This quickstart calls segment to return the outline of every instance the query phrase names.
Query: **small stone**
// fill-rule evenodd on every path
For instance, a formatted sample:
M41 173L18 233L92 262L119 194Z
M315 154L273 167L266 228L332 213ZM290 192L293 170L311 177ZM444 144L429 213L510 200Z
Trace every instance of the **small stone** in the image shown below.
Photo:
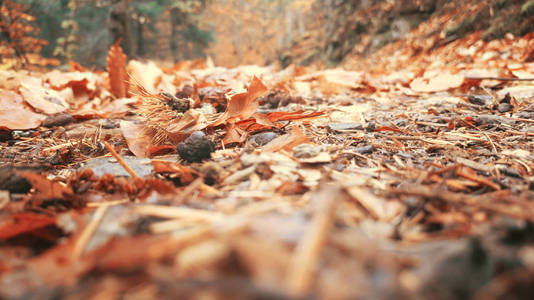
M330 131L339 131L341 132L346 131L350 131L363 130L364 129L362 125L359 123L328 123L328 125L327 126Z
M361 154L365 154L372 153L374 150L375 149L373 145L365 145L367 146L362 146L355 149L356 152Z
M300 159L305 158L309 158L316 157L321 151L321 147L316 145L310 144L302 144L295 147L294 146L293 152L293 156Z
M215 150L215 146L213 142L207 138L205 134L201 131L196 131L189 136L186 140L178 145L177 150L180 157L185 160L189 162L201 162L202 160L211 159L211 153Z
M53 115L49 116L43 121L42 126L49 128L57 126L63 126L73 122L73 118L72 115L68 114L56 114L58 115Z
M513 107L511 104L505 102L498 104L498 111L502 113L510 111L514 108Z
M32 186L29 181L25 178L19 175L14 169L7 167L2 167L0 170L0 190L6 190L12 193L25 193L29 192Z
M487 105L490 101L491 103L491 97L486 95L469 95L468 98L469 102L476 105Z
M256 146L262 146L268 143L277 137L279 135L273 132L264 132L262 133L256 134L250 137L249 141Z

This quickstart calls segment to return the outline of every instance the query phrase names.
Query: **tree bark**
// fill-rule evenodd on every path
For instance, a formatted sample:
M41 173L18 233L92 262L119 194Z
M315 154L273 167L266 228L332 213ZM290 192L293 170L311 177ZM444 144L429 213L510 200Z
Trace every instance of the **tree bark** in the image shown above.
M171 30L170 47L173 57L175 63L178 62L179 58L179 51L178 47L179 35L179 28L182 23L182 19L183 17L180 10L177 8L172 8L171 11L171 15L170 19L171 23Z
M128 0L114 0L109 13L108 28L111 34L113 42L114 43L119 40L121 41L120 44L125 54L130 58L132 54L131 39L131 35L129 29L129 7Z

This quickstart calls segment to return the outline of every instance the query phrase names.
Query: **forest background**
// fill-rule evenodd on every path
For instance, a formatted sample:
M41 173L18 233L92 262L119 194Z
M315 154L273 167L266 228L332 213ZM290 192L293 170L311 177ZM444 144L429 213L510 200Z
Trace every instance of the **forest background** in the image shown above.
M507 32L520 36L533 30L534 1L482 0L462 1L461 9L456 1L426 0L243 0L236 1L222 0L100 0L94 1L78 0L41 1L35 0L0 0L1 15L0 24L0 39L1 69L14 68L30 64L67 66L70 60L87 67L104 68L108 47L118 39L129 58L157 60L162 65L179 61L210 57L216 65L230 67L246 64L279 64L283 66L293 63L301 65L317 64L332 66L347 61L347 57L365 57L386 45L404 38L410 31L433 16L452 15L446 26L431 29L444 37L439 47L473 31L482 31L484 40L502 38Z

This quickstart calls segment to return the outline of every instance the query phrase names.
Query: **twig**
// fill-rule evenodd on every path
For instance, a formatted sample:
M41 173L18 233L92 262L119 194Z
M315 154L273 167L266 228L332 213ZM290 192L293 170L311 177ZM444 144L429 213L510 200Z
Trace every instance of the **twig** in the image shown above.
M295 297L301 297L305 295L309 292L318 263L321 251L327 238L327 234L331 227L334 219L334 214L337 201L341 193L340 187L326 187L319 193L315 195L315 201L318 202L316 206L314 216L311 222L308 230L302 238L297 246L292 259L290 262L287 280L290 294Z
M113 148L108 142L104 142L105 147L107 148L110 153L119 163L133 178L140 178L134 170L128 165L126 163L123 159Z
M163 218L180 218L193 220L210 222L219 220L225 215L220 213L198 209L189 208L172 206L162 205L143 205L135 207L135 212L144 215L148 215Z
M493 150L496 154L498 153L497 149L495 145L487 133L483 132L482 132L485 136L487 139Z
M73 257L77 260L81 257L84 251L87 244L94 233L98 227L104 216L106 212L109 205L107 205L98 207L93 215L91 220L89 224L87 225L77 241L74 247L73 253Z
M470 80L489 80L508 81L534 81L534 78L515 78L503 77L479 76L466 76L465 79Z

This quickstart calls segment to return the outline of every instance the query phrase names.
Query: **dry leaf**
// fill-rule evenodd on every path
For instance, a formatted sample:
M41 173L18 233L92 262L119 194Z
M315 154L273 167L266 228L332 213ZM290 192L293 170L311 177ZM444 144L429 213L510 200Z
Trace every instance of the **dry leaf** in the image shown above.
M144 87L148 92L152 94L156 94L159 92L157 89L158 84L161 80L161 78L164 73L154 62L142 63L138 61L133 60L128 63L127 69L132 78L140 85Z
M120 125L123 135L126 140L128 147L133 154L138 157L144 158L149 156L152 138L146 134L145 127L142 125L135 124L134 122L128 121L121 121Z
M246 93L241 93L233 95L229 100L226 111L211 125L216 126L224 123L229 121L233 121L244 120L252 116L256 111L259 106L258 98L264 95L267 91L267 87L263 83L255 75Z
M263 151L271 151L273 152L281 150L285 150L290 151L296 146L300 144L309 142L309 139L304 134L299 126L294 126L289 134L282 135L274 139L263 147Z
M110 90L113 96L117 98L124 98L128 96L129 83L128 82L128 75L126 71L126 64L127 58L119 45L119 41L117 41L110 49L108 53L107 60L107 70L109 77Z
M45 199L62 199L68 196L74 195L71 188L59 182L54 181L50 180L44 175L30 172L25 172L21 171L17 173L22 176L28 180L31 184L34 189L38 191L37 197Z
M40 112L43 112L47 114L53 114L65 111L69 106L67 102L63 98L60 93L54 90L42 87L39 79L35 78L35 80L30 80L21 82L21 86L20 91L25 101L29 103L33 108Z
M412 81L410 85L411 89L417 92L434 92L445 91L450 89L459 87L463 84L464 80L464 75L460 74L454 74L447 72L438 73L430 72L426 72L423 78L417 78Z
M56 223L56 219L43 214L38 214L30 212L25 213L20 213L9 215L4 218L0 219L0 240L6 239L38 229Z
M2 126L11 130L18 129L30 129L38 127L46 117L43 115L33 112L30 108L25 106L21 96L10 91L0 90L0 129Z

